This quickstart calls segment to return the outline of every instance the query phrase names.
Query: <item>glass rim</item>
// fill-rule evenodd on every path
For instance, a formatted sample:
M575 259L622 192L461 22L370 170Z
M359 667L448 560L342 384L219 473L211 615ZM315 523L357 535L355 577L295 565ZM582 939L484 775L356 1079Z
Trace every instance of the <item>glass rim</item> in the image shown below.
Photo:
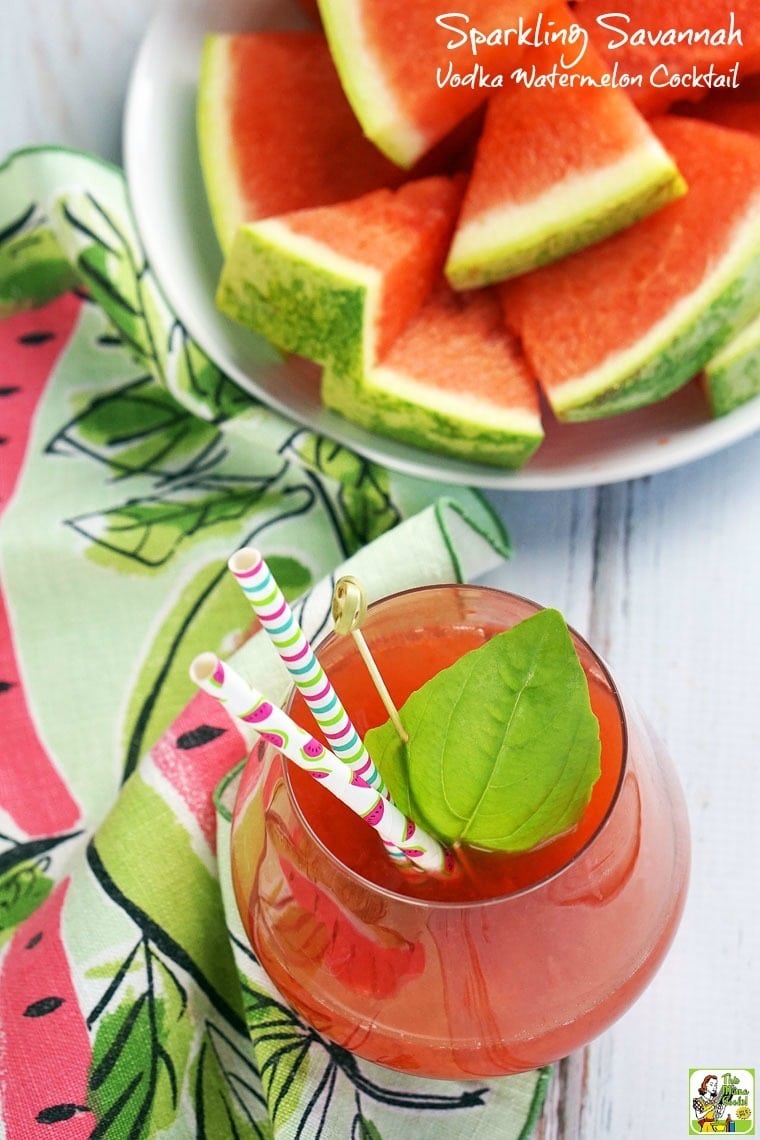
M476 909L485 906L500 905L536 892L570 870L594 844L606 828L620 797L628 767L630 739L627 714L618 685L605 661L576 629L568 623L568 629L574 641L587 650L600 669L615 703L621 730L621 752L618 778L601 819L582 845L557 867L539 879L507 893L475 899L454 900L434 899L405 894L377 883L356 871L341 860L320 838L303 811L290 778L290 762L279 753L279 759L288 796L299 821L304 827L311 841L340 873L363 888L396 904L407 904L429 910ZM458 582L444 582L407 588L379 598L368 604L367 613L390 604L400 598L421 593L448 592L454 589L498 597L506 597L530 607L536 612L549 608L522 595L490 586ZM333 630L326 634L315 646L315 653L329 644L346 638ZM283 708L289 712L298 689L292 684Z

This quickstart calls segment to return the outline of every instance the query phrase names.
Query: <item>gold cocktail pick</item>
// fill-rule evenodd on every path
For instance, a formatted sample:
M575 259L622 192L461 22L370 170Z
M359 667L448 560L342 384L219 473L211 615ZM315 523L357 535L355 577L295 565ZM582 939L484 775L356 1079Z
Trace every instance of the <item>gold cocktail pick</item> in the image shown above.
M331 610L335 631L340 634L351 634L391 720L399 736L405 744L410 740L400 718L399 714L360 628L366 614L367 606L365 591L360 582L354 577L349 575L339 578L334 589Z

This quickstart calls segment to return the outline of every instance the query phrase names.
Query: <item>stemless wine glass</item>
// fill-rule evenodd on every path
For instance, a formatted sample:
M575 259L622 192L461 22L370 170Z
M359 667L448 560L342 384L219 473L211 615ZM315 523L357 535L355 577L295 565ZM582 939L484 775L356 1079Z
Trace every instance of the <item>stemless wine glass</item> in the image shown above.
M238 906L253 950L285 999L317 1031L361 1057L402 1071L440 1078L474 1078L520 1072L556 1060L588 1042L624 1012L652 978L670 944L683 909L689 870L689 833L683 796L669 757L633 707L624 702L607 669L582 638L573 634L600 727L602 773L580 823L570 832L530 852L513 856L464 848L453 883L402 868L388 857L375 833L307 774L285 762L277 750L262 741L252 751L241 778L232 827L232 869ZM541 608L527 600L486 587L446 585L407 591L371 605L362 629L397 704L443 667ZM318 650L320 660L360 733L388 718L350 639L331 635ZM290 713L305 726L314 727L301 699L294 697Z

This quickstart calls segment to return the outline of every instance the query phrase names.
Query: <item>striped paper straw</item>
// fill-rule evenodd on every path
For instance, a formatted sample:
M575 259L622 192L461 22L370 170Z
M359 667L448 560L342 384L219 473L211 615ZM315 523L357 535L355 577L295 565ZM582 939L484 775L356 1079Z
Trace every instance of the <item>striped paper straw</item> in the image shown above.
M419 869L432 872L449 871L452 865L450 857L436 840L427 834L368 783L366 779L347 765L244 680L235 670L212 653L205 653L193 660L189 675L198 686L221 702L231 714L250 725L285 756L318 779L339 799L374 828L391 855L398 850Z
M228 562L228 566L243 590L263 628L269 637L334 753L374 788L387 797L387 791L379 771L373 762L331 683L318 661L312 648L260 552L252 547L245 547L235 553Z

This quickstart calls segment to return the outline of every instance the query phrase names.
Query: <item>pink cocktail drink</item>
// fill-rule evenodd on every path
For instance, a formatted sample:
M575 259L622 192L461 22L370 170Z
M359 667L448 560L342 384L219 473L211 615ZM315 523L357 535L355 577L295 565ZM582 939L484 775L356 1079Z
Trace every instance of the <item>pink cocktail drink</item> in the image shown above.
M285 998L319 1032L362 1057L401 1070L442 1078L469 1078L519 1072L560 1058L598 1035L628 1008L655 973L673 937L685 898L689 860L688 828L682 794L667 756L635 711L624 704L604 665L580 638L574 638L600 727L602 772L582 818L573 830L529 852L513 855L462 847L453 876L436 877L403 868L389 858L376 834L306 773L288 766L271 746L262 743L253 750L242 779L233 825L232 856L236 895L246 930L260 961ZM532 603L494 590L456 585L409 591L371 607L363 630L396 703L463 654L536 611ZM318 653L360 733L388 718L348 638L332 637ZM311 727L307 711L294 701L294 718Z

